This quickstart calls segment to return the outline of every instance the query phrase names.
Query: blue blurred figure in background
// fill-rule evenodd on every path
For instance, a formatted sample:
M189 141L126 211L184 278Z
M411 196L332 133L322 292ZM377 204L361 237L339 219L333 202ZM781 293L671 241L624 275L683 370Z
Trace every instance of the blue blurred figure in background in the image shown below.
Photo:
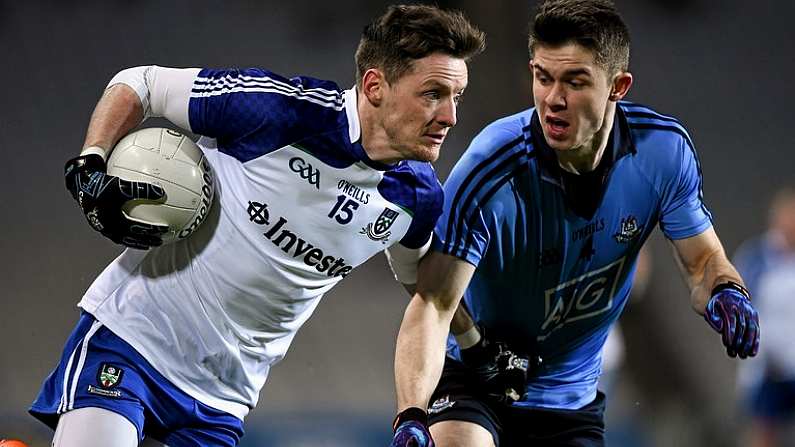
M753 419L750 430L748 445L755 447L768 447L794 444L784 442L783 432L795 419L795 328L795 225L795 189L789 187L780 189L771 203L768 228L766 232L745 242L737 251L734 263L745 279L748 288L754 296L760 318L765 321L765 339L756 358L741 365L738 378L748 411Z

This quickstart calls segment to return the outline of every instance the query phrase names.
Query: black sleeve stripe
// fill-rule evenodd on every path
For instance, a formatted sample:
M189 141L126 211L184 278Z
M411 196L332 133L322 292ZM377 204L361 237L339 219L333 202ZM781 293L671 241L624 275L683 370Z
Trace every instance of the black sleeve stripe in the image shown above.
M515 177L524 170L529 169L528 164L530 154L525 154L519 153L524 159L519 162L516 167L501 178L483 195L481 203L487 203L490 198L507 182ZM464 244L461 249L459 257L465 257L467 251L474 241L474 232L470 229L464 239ZM471 226L477 213L472 212L468 220L468 227L471 228ZM480 204L475 208L480 210Z
M478 175L490 164L497 160L503 155L525 140L524 134L530 129L529 125L522 129L523 135L520 136L501 147L488 157L483 160L475 166L459 186L455 196L451 203L447 226L447 230L445 235L443 252L449 253L451 249L450 245L453 233L455 216L459 208L459 204L468 186L474 179Z
M679 125L683 125L678 119L671 117L666 116L651 112L635 111L625 111L626 118L643 118L654 119L678 124Z

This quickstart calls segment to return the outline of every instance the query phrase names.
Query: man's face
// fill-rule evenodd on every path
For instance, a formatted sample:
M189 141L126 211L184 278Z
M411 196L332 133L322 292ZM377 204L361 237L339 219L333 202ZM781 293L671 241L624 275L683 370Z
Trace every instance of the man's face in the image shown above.
M533 77L533 96L546 141L555 150L564 151L586 147L594 142L594 137L604 124L613 84L605 69L595 63L593 52L577 43L571 43L558 47L536 46L533 59L530 63Z
M450 128L456 124L457 104L467 84L467 67L464 60L439 53L436 53L414 61L412 68L401 77L390 84L386 84L383 99L383 125L390 147L403 158L425 161L434 161L438 158L440 148Z

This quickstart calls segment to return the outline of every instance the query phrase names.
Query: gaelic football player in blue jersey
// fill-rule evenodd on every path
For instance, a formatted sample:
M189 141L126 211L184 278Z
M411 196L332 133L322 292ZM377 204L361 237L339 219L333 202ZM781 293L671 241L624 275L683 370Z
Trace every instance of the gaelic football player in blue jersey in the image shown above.
M235 446L243 433L243 419L254 406L271 367L283 357L295 335L327 291L364 261L388 248L396 260L417 259L427 250L442 204L442 189L429 162L435 160L448 131L456 122L456 105L467 83L467 61L484 48L484 35L459 14L428 6L393 6L364 30L356 55L357 79L353 87L343 90L336 83L301 76L288 79L263 69L179 69L150 66L123 70L112 79L89 123L84 151L66 164L66 184L94 229L128 248L100 274L78 304L83 312L58 365L45 382L30 412L56 430L53 447L134 447L146 436L172 446ZM109 151L120 138L149 116L161 116L201 137L198 143L215 171L216 200L205 222L191 237L161 246L161 228L126 220L120 207L129 200L160 200L164 192L153 185L131 182L107 175L104 162Z
M721 337L729 356L755 356L759 341L758 318L742 280L725 255L702 197L702 178L694 146L687 129L676 119L624 100L634 80L628 69L630 42L628 29L609 0L551 0L542 2L532 24L529 45L535 107L495 121L477 135L445 183L444 212L436 226L432 251L421 261L416 292L407 308L397 341L396 368L398 410L393 446L429 446L428 426L437 446L604 446L604 396L597 391L602 348L609 331L626 303L640 247L658 224L673 247L691 293L691 305ZM463 314L453 318L461 298L475 325ZM500 377L521 378L521 385L506 388Z

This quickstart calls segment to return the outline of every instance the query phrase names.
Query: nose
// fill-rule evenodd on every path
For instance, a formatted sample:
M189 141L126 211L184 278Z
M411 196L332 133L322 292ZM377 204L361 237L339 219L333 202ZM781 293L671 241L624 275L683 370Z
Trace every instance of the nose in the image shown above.
M565 90L561 84L556 81L549 89L545 98L545 101L550 109L554 111L565 109L566 103Z
M436 119L439 123L445 127L453 127L457 122L457 105L453 99L448 99L450 100L445 101L440 105L438 110Z

